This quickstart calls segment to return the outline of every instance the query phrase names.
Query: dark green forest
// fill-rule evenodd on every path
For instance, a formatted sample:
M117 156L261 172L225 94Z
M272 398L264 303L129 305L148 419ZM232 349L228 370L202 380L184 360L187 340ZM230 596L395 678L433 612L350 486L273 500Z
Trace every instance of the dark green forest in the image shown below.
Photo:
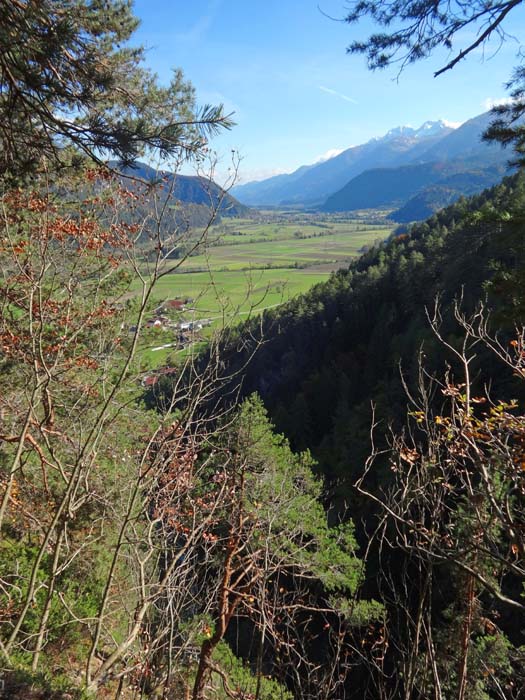
M441 211L423 223L398 229L390 239L306 294L239 327L220 352L227 374L236 376L236 384L224 390L225 401L257 392L265 402L277 431L287 436L295 450L310 450L325 481L324 501L331 521L354 519L362 552L367 550L367 573L360 594L389 602L390 641L370 697L379 697L380 688L396 697L407 690L396 669L408 662L409 636L407 619L417 616L411 605L429 605L436 658L451 698L457 690L454 667L460 661L460 651L446 646L461 635L455 626L463 613L464 579L454 565L454 557L466 555L468 546L458 538L450 557L403 540L395 530L414 506L427 527L443 528L465 536L482 514L463 516L461 501L467 497L463 468L475 479L477 448L469 468L462 464L458 474L434 474L430 480L444 485L442 494L427 493L430 503L418 503L410 478L403 486L403 498L393 511L398 519L388 523L389 503L407 464L423 470L426 453L447 452L465 429L460 423L465 413L465 355L468 359L468 395L474 396L470 419L482 425L502 416L501 432L505 421L518 422L497 438L521 454L523 427L515 413L524 400L522 327L525 311L524 246L525 180L518 174L478 196L463 200ZM519 567L505 566L501 552L513 547L493 513L487 516L495 528L487 545L489 567L495 565L493 585L513 598L504 605L492 591L476 590L470 642L473 656L494 654L493 665L504 665L507 697L521 697L509 689L522 686L523 642L521 604L523 578ZM522 528L522 475L509 482L499 473L493 476L501 498L511 497L516 527ZM491 697L500 680L481 671L479 667L472 671L468 697ZM363 697L363 670L357 662L355 676L351 673L346 697ZM413 672L411 697L425 696L424 664ZM430 577L434 578L428 600L418 598L417 583ZM161 405L171 393L168 381L150 397ZM428 522L434 507L444 520ZM445 436L435 433L437 426L444 426ZM488 460L498 460L490 447ZM412 534L418 528L409 518ZM410 590L404 577L413 578ZM493 633L482 634L483 625Z
M459 343L462 332L451 311L456 301L465 315L473 314L481 301L490 311L490 326L503 337L513 337L515 325L524 322L523 280L524 242L520 224L525 210L524 176L517 175L478 196L458 202L420 224L398 228L389 241L374 247L346 269L336 272L329 281L279 309L265 312L262 325L257 318L239 329L239 337L225 348L225 362L242 363L256 344L261 344L242 376L241 392L247 394L258 392L270 410L277 429L285 433L297 449L312 449L322 472L334 480L350 482L361 469L368 452L372 404L385 426L393 423L398 430L405 422L407 396L403 381L413 388L419 372L420 351L428 372L442 375L452 361L429 324L437 302L443 321L443 334ZM519 392L519 384L512 383L512 374L497 370L489 352L482 351L474 373L479 386L483 386L485 365L498 392Z

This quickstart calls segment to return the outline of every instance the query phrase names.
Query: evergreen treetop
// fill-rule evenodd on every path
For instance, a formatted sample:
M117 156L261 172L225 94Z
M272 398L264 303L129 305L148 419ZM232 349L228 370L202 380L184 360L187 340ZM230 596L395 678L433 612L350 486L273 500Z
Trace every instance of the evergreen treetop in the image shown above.
M200 153L208 135L221 127L232 126L221 106L196 109L193 89L179 70L175 70L169 86L161 86L153 73L142 65L144 50L129 43L138 24L128 0L0 0L0 171L16 177L36 171L45 156L54 166L68 161L67 146L96 160L113 157L128 165L140 156L153 152L161 156L193 157Z

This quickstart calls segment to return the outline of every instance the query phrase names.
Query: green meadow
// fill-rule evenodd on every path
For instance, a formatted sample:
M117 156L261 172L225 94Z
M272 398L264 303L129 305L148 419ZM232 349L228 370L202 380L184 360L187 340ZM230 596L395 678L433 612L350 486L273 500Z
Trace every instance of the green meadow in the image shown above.
M330 271L316 271L315 267L304 269L293 268L261 269L256 267L243 269L233 266L227 270L210 269L196 272L177 272L168 274L160 279L156 286L153 298L158 301L174 298L189 298L193 300L190 306L195 310L196 318L208 315L237 314L248 313L252 310L261 310L269 306L279 304L307 290L316 283L328 278Z
M366 248L387 237L393 229L386 223L378 222L375 216L372 223L363 218L346 220L325 218L316 215L271 213L248 219L225 219L208 231L204 241L194 253L181 263L169 261L171 266L177 265L177 269L164 275L157 284L152 298L154 302L178 298L190 298L189 309L179 315L181 321L209 319L212 329L242 320L248 316L279 305L306 291L314 285L327 279L333 271L347 265ZM147 332L142 363L151 366L157 366L173 353L173 349L151 350L167 342L167 332ZM194 241L203 233L195 231ZM202 330L205 337L210 332L210 328Z
M384 238L389 232L383 229L363 232L345 232L320 235L308 238L278 238L261 241L224 245L211 245L204 254L193 256L186 262L185 269L201 269L208 266L216 270L236 270L245 268L311 266L322 264L329 265L335 269L356 256L363 247L379 237Z

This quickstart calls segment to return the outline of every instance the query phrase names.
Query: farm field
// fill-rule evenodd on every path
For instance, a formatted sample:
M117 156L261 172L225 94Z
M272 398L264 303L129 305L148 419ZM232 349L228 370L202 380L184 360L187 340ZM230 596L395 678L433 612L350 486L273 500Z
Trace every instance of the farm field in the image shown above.
M308 290L311 286L328 278L331 271L325 270L288 268L270 269L232 269L226 270L211 270L188 273L177 272L161 278L156 286L153 298L159 302L169 298L192 298L191 307L195 316L249 313L250 310L258 310L282 303L295 296Z
M225 245L211 245L204 254L191 257L185 264L185 270L198 270L208 266L214 270L228 270L252 268L275 267L313 266L319 264L327 264L336 269L357 255L364 245L368 245L378 238L384 238L390 231L381 229L372 231L337 232L306 238L277 238L241 244Z
M249 315L277 306L306 291L314 285L327 279L333 271L345 266L366 248L391 234L392 227L379 216L342 220L314 214L287 214L273 212L248 219L226 219L211 228L203 245L174 271L159 279L152 298L155 305L172 298L189 300L184 311L176 314L172 320L197 323L204 318L209 325L195 336L195 342L204 338L215 328L241 320ZM153 367L163 363L168 356L172 356L176 343L169 343L170 333L165 330L146 334L141 364Z
M212 323L195 336L195 340L206 338L213 330L244 319L263 310L276 307L297 295L306 292L314 285L327 279L331 273L314 269L285 269L265 269L198 272L194 273L175 273L162 278L157 284L153 298L155 302L161 302L169 298L188 298L192 300L189 309L177 315L183 320L198 321L205 318ZM153 368L165 363L168 357L186 354L180 347L177 351L170 342L169 331L153 329L145 332L140 361L144 369Z
M309 214L288 214L275 212L260 213L252 219L245 218L225 219L210 230L209 241L210 245L249 244L267 241L294 239L294 238L329 235L340 233L363 233L384 228L384 223L375 223L385 217L382 211L378 217L361 218L357 215L351 219L345 219L341 216L332 220L328 219L329 215Z

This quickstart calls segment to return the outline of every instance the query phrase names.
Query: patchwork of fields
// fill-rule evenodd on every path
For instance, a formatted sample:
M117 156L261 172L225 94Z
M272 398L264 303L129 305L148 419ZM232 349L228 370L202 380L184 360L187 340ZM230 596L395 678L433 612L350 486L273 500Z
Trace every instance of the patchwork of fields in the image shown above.
M197 321L202 318L211 321L211 329L220 324L229 323L283 303L329 277L332 271L345 266L366 248L387 237L392 230L388 224L364 218L342 220L316 215L271 213L258 215L252 219L225 219L210 229L203 244L174 271L161 278L155 289L153 300L159 302L169 299L190 299L186 309L177 316L182 320ZM154 344L170 345L166 332L153 337L146 333L148 349L144 348L146 364L159 365L175 347L152 350ZM204 335L211 331L206 328Z

